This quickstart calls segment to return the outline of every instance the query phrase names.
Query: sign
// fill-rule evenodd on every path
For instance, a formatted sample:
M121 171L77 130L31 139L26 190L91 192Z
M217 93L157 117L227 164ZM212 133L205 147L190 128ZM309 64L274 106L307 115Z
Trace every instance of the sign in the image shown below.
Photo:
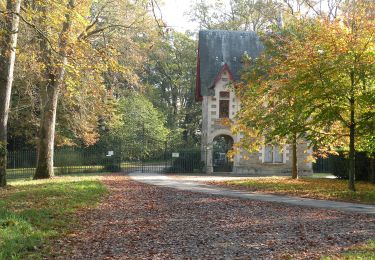
M172 153L172 158L178 158L179 157L179 153Z
M105 156L110 157L114 155L114 151L108 151L108 154Z

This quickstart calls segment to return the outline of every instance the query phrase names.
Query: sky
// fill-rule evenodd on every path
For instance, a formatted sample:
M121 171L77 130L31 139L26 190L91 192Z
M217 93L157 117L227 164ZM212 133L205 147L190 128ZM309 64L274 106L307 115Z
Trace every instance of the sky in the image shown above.
M190 18L185 13L189 12L190 7L193 1L185 0L164 0L164 4L160 6L162 13L163 19L167 24L168 26L172 27L176 30L182 32L189 30L193 31L198 29L198 24L189 21Z

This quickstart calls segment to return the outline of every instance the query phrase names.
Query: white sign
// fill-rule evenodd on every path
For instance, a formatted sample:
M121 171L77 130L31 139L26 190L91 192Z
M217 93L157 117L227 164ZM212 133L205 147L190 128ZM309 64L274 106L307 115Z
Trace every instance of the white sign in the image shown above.
M179 157L179 153L172 153L172 158L178 158Z
M108 151L108 154L105 156L110 157L114 155L114 151Z

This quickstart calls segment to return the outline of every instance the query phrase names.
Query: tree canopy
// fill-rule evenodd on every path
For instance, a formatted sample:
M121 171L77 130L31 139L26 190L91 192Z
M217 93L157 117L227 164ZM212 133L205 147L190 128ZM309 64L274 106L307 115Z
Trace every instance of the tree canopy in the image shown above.
M240 125L236 127L246 133L246 128L251 130L247 132L259 139L263 135L275 140L284 139L289 142L291 136L300 137L307 140L320 152L334 152L338 149L348 149L351 163L349 188L354 191L355 151L373 142L374 132L373 124L374 116L374 99L375 95L374 82L374 3L367 1L350 1L340 9L340 13L333 19L329 17L313 17L301 19L291 18L281 30L263 36L266 48L265 53L256 61L251 61L244 74L245 86L238 89L244 106L238 116Z

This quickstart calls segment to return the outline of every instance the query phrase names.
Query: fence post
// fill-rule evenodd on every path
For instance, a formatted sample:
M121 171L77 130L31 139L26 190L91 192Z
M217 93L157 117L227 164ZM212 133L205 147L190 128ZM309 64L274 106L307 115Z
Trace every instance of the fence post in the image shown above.
M145 150L145 126L143 122L142 129L142 150L141 165L142 173L144 173L144 166Z
M164 165L164 169L165 171L168 166L168 162L167 147L168 144L166 143L168 142L166 139L165 143L164 154L164 161L165 167Z
M119 163L118 168L121 173L122 171L122 142L123 141L119 140Z

